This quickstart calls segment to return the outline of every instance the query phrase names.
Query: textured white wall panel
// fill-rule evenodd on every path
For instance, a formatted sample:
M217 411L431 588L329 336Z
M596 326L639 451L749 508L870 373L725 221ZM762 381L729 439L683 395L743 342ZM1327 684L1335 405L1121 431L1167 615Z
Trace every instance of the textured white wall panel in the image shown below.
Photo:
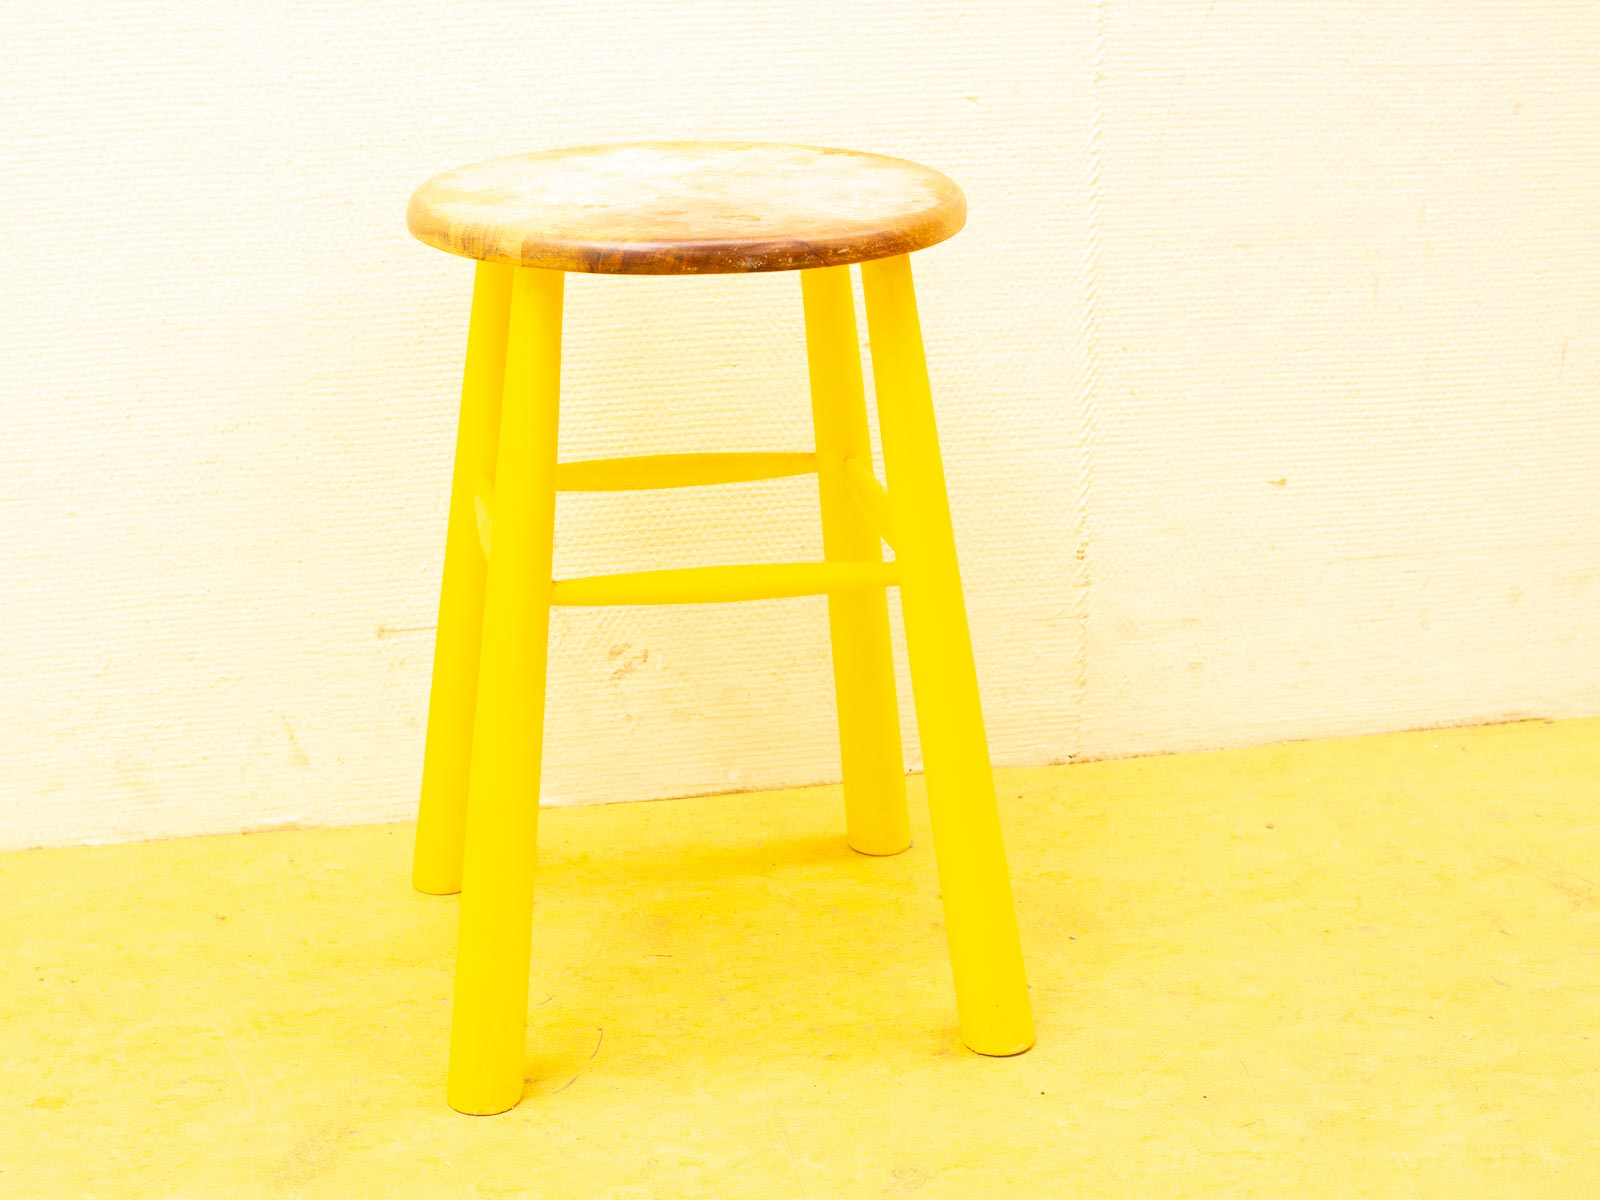
M1225 5L1112 5L1105 11L1094 297L1098 325L1090 503L1090 617L1082 749L1095 753L1169 750L1440 723L1593 712L1600 707L1600 146L1600 5L1251 4Z
M398 818L415 803L470 265L410 241L402 221L409 190L438 169L523 148L639 138L785 138L901 154L944 169L968 189L968 230L915 261L995 758L1020 763L1513 715L1600 712L1600 166L1600 10L1593 5L548 3L0 8L0 226L5 232L0 367L0 846ZM838 775L822 605L814 600L725 607L560 612L553 624L546 799L574 803L825 780ZM797 282L779 277L570 281L563 455L810 446ZM787 481L702 493L562 498L558 530L562 573L817 554L814 483Z

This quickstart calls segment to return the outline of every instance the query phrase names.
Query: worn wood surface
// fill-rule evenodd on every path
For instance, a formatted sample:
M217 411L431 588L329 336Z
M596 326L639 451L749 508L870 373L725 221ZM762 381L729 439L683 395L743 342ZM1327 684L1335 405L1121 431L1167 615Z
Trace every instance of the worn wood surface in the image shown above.
M553 150L492 160L448 171L427 182L411 197L408 227L422 242L465 257L564 271L631 274L690 274L778 271L851 263L909 253L956 234L965 221L965 201L959 186L941 173L905 160L850 151L781 144L737 143L643 143Z

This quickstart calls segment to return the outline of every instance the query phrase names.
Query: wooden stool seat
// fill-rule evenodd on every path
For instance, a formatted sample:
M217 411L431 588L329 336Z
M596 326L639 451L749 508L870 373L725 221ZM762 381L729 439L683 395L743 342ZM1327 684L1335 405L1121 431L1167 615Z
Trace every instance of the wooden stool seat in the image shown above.
M797 145L746 143L642 143L562 149L495 159L442 173L417 190L408 208L408 228L422 242L457 255L499 263L572 272L635 274L687 274L765 272L842 265L908 253L941 242L959 231L965 221L965 201L959 186L938 171L898 158Z

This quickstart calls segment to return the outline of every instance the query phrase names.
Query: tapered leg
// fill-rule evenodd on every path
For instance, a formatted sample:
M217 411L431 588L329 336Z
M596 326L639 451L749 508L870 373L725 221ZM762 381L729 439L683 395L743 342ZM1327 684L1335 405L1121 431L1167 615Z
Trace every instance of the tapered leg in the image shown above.
M497 460L492 544L488 564L467 812L448 1090L450 1106L465 1113L490 1114L514 1107L522 1091L554 525L563 277L562 273L518 267L513 284Z
M864 263L862 269L888 491L896 533L903 613L947 933L963 1041L976 1052L993 1055L1016 1054L1033 1045L1034 1032L1009 876L1003 847L956 552L908 258L903 256Z
M446 895L460 890L463 837L481 632L485 563L479 544L473 494L474 479L494 477L513 267L482 262L478 263L469 331L449 513L413 868L413 885L422 892Z
M896 855L911 845L885 588L869 588L831 594L828 603L849 844L862 854ZM806 270L801 275L805 316L825 555L827 561L882 561L880 540L851 497L842 466L846 458L855 457L870 465L871 453L849 267Z

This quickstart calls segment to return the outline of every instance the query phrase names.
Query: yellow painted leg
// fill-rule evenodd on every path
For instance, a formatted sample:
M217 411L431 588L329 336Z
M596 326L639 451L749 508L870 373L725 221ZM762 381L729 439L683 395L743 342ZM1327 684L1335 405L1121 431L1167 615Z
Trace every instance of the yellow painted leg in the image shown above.
M493 533L487 576L467 815L448 1088L449 1105L463 1113L486 1114L508 1110L520 1100L522 1088L543 722L555 501L563 274L518 267L513 284L497 460Z
M828 603L849 844L861 853L891 856L910 845L902 754L885 588L865 588L831 594ZM849 267L804 270L802 280L825 554L827 561L882 561L880 539L858 508L845 477L844 460L853 457L870 464L871 453Z
M864 263L862 269L884 457L900 568L902 605L929 803L962 1038L971 1049L989 1055L1017 1054L1032 1045L1034 1032L1009 876L1004 853L955 546L908 258L902 256Z
M468 339L448 522L413 869L413 885L422 892L446 895L460 890L462 849L481 630L485 564L479 544L473 494L474 478L493 480L513 267L480 261L477 268Z

